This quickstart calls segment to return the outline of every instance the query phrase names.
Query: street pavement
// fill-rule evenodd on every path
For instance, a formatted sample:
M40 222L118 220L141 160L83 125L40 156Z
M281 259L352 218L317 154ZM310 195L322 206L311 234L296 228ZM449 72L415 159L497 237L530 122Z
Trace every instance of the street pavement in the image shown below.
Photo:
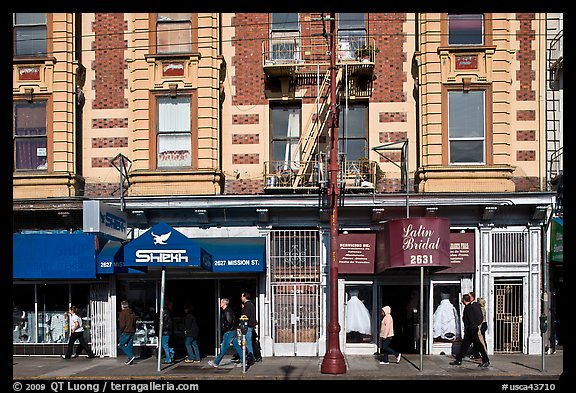
M186 363L181 359L170 365L162 364L159 370L156 356L143 359L138 358L130 365L125 365L124 355L117 358L100 358L90 359L84 356L67 360L54 356L12 356L13 370L13 381L52 381L65 380L88 381L132 381L136 380L183 381L287 381L292 380L315 381L427 381L482 380L516 381L554 383L554 390L560 391L559 386L566 380L563 351L559 350L550 355L499 354L490 356L490 368L478 368L479 361L465 359L460 367L448 364L454 357L443 355L428 355L410 354L402 355L400 363L396 364L392 355L388 365L381 365L373 355L345 355L345 373L324 373L321 367L324 357L268 357L250 367L245 371L232 362L229 356L224 357L219 368L212 368L208 363L213 357L204 358L200 363ZM540 390L551 390L550 385L548 389L543 386Z

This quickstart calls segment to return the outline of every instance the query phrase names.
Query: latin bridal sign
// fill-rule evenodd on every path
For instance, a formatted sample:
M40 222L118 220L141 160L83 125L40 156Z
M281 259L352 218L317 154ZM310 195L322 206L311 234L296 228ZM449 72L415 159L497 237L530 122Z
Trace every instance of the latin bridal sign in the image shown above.
M393 220L386 222L382 234L383 238L377 242L383 246L377 266L377 272L392 268L418 267L422 266L426 267L447 268L451 266L450 261L450 223L448 219L419 217Z

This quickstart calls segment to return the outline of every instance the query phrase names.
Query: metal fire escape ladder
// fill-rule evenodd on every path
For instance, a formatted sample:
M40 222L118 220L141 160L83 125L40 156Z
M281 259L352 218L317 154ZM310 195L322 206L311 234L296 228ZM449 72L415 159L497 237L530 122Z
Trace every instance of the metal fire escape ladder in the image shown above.
M317 111L313 111L307 121L299 140L298 145L294 153L295 155L300 153L300 162L298 166L298 170L294 178L293 184L293 188L297 188L306 174L318 142L318 136L327 123L329 116L331 102L330 91L330 71L328 70L325 75L321 86L319 87L317 96L314 105ZM340 89L343 76L343 69L339 68L335 80L337 95ZM292 157L292 162L296 162L296 157Z

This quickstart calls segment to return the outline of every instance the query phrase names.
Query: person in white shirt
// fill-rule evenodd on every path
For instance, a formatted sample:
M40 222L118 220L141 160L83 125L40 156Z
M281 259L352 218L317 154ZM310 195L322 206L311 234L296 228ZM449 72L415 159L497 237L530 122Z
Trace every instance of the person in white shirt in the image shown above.
M75 341L78 340L79 344L76 348L75 353L73 357L78 357L84 349L88 355L88 358L96 358L90 347L87 343L83 336L84 330L81 318L76 314L77 310L76 306L71 306L69 309L69 322L70 334L67 347L66 354L61 356L64 359L70 359L72 356Z

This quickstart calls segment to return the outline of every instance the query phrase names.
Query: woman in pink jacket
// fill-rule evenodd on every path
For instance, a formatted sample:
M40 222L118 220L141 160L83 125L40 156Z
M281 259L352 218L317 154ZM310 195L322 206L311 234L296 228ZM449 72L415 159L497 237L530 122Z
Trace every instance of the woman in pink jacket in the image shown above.
M381 353L380 364L389 364L388 355L391 354L396 357L396 363L399 363L401 359L401 353L390 347L391 342L394 335L393 319L391 315L391 309L388 305L381 308L382 313L382 317L380 336L381 343L380 347L381 349Z

